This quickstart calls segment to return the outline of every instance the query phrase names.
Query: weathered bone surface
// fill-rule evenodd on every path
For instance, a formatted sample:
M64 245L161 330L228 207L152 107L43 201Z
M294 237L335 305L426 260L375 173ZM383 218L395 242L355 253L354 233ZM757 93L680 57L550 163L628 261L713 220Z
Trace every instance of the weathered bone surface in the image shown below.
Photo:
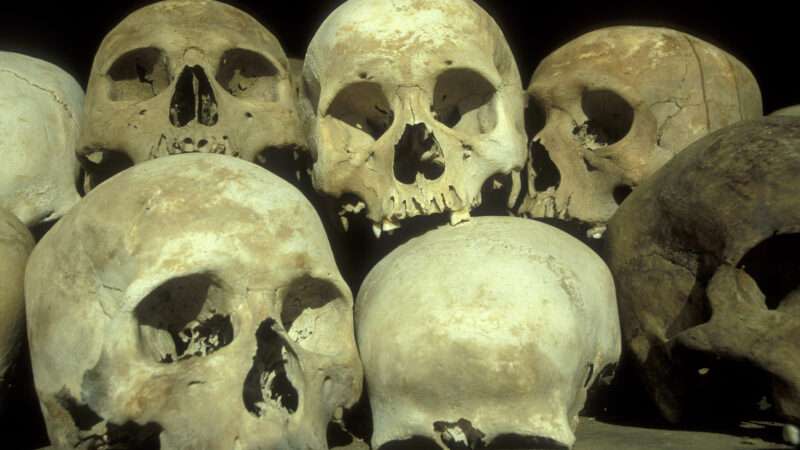
M28 329L36 387L52 443L57 448L143 448L156 443L163 449L327 449L326 428L331 419L360 397L362 372L353 334L352 295L337 269L319 217L301 193L276 176L251 163L219 155L195 154L159 159L129 169L95 189L47 234L31 256L26 282Z
M798 257L800 238L800 122L792 118L775 117L743 122L714 133L689 146L632 194L608 225L609 261L617 283L624 340L664 416L674 422L692 415L690 406L707 402L703 392L714 387L703 379L724 382L736 373L714 373L716 361L747 361L767 372L773 381L774 402L779 412L796 423L800 420L800 288L800 261ZM742 398L750 386L734 385L730 396Z
M85 126L81 139L80 154L86 157L84 164L92 177L93 185L128 165L168 155L193 152L226 154L253 161L273 150L303 147L305 139L301 131L296 110L296 92L291 82L289 62L276 38L252 17L231 6L211 0L168 0L145 7L131 14L106 36L96 54L87 92Z
M7 384L7 374L15 359L21 346L25 328L25 314L23 285L25 268L28 257L34 245L34 240L27 228L11 213L0 209L0 411L3 410Z
M516 62L500 29L491 17L471 0L349 0L327 18L310 43L304 66L305 103L301 108L308 127L314 159L313 179L318 190L337 198L352 193L363 201L356 205L345 205L345 212L364 210L378 232L396 229L401 220L422 215L450 212L455 223L467 217L471 208L480 203L480 188L492 175L522 168L526 157L522 89Z
M628 194L678 152L707 133L744 119L758 118L762 115L761 94L755 78L745 66L731 55L695 37L673 30L661 28L622 26L598 30L579 37L548 56L538 67L529 86L528 129L531 138L528 187L528 194L520 211L529 216L578 220L597 227L589 233L599 238L604 230L604 226Z
M569 448L574 442L574 430L588 389L605 368L618 360L621 342L614 286L608 267L592 250L565 233L541 223L517 218L481 217L455 227L440 228L404 244L379 263L365 280L356 303L356 327L374 419L373 448L478 448L491 443L494 448Z
M781 116L800 117L800 105L793 105L795 106L790 106L776 111L770 114L770 116Z
M76 190L79 168L79 163L74 154L79 135L79 125L84 93L76 81L59 67L44 61L23 55L7 52L0 52L0 162L0 207L10 211L29 227L43 222L56 220L67 212L81 198Z

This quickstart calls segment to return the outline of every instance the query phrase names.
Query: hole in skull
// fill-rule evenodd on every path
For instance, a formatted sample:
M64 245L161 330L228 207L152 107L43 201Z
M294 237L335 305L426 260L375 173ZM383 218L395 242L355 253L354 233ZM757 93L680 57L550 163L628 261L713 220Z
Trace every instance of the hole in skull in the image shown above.
M72 419L75 425L82 431L87 431L104 420L88 406L80 403L73 397L65 386L57 393L55 397L61 407L65 409Z
M483 440L485 434L473 426L469 420L461 418L455 423L440 421L434 422L433 427L435 432L439 433L444 444L451 450L468 450L478 448L483 448L484 444Z
M158 362L171 363L197 356L206 356L230 344L234 337L234 330L230 315L224 314L223 309L225 305L224 291L206 275L193 275L170 280L153 291L136 307L135 313L140 325L140 335L146 347Z
M626 136L632 127L634 116L634 110L626 100L614 92L607 90L594 90L584 92L582 99L582 108L589 121L573 129L573 133L586 142L589 147L594 148L611 145L620 141Z
M422 174L425 179L435 180L441 177L445 170L445 163L443 151L432 133L423 122L415 125L407 125L404 133L395 147L394 172L396 179L405 184L414 184L418 174Z
M614 188L613 193L613 197L615 201L618 206L622 204L633 191L632 187L625 185L619 185Z
M554 440L549 438L534 436L523 436L515 434L505 434L497 436L486 448L488 450L526 450L530 449L545 450L568 450L569 447Z
M561 176L559 169L552 160L548 151L541 143L532 141L529 144L531 164L533 171L533 175L534 187L536 191L541 192L547 191L551 187L556 189L560 186Z
M250 50L236 48L228 50L222 56L216 76L216 79L223 88L235 97L241 98L256 99L264 101L274 102L279 99L279 82L278 71L274 64L268 60L265 56Z
M79 157L80 164L85 172L83 191L90 191L113 176L133 166L134 164L131 158L125 153L119 151L103 150L99 150L87 155Z
M800 257L800 233L777 235L763 241L748 252L741 260L738 266L750 275L757 284L766 298L767 307L772 310L788 307L790 302L796 306L800 306Z
M377 450L441 450L441 447L431 438L420 436L416 436L408 439L388 442L380 446Z
M444 125L462 132L472 134L483 134L493 131L497 124L497 118L494 101L496 90L492 84L481 75L473 70L463 69L448 69L438 76L431 110L435 118Z
M112 65L107 74L111 82L109 94L112 101L143 101L158 95L168 87L171 80L166 56L158 49L150 47L136 49L128 52L119 57Z
M273 328L276 324L275 320L269 319L261 324L256 332L257 348L252 367L246 376L243 393L243 401L247 410L259 418L270 405L279 407L291 414L297 410L299 402L299 394L287 376L286 368L287 360L290 350L285 344L284 340Z
M339 92L329 107L326 114L371 136L373 140L378 140L391 126L394 120L394 115L390 105L384 94L380 85L370 82L359 82L349 85Z
M184 127L195 119L200 123L207 126L214 126L218 121L217 102L212 87L203 69L199 66L185 67L178 78L173 96L170 105L170 121L174 127Z
M349 446L354 441L353 436L346 431L341 424L331 420L328 425L326 434L326 438L329 448Z

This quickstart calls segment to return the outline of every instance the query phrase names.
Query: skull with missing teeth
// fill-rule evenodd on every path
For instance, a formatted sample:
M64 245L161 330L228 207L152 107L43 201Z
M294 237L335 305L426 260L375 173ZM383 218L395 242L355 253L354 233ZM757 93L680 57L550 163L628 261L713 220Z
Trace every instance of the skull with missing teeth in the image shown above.
M268 158L269 150L294 148L304 143L295 107L296 95L290 80L288 61L277 39L252 17L226 4L208 0L191 1L169 0L145 7L131 14L106 36L95 58L87 92L85 126L79 151L85 157L84 164L96 184L125 166L168 155L191 152L218 153L253 161L260 157Z
M579 37L548 56L537 68L529 88L528 130L531 137L528 194L520 212L531 216L580 221L596 227L589 234L598 238L618 206L633 189L689 144L708 133L744 119L762 116L761 96L756 80L744 65L729 54L699 39L677 31L660 28L623 26L598 30Z
M449 212L456 221L466 217L472 207L480 203L482 184L493 175L521 168L525 160L525 143L522 88L517 66L504 37L494 20L471 0L349 0L327 18L311 42L304 65L305 108L314 160L313 178L317 189L336 198L350 193L364 200L356 206L346 205L347 211L365 210L369 220L384 230L396 228L401 220L422 215Z
M26 277L28 328L36 386L50 438L55 448L268 449L326 449L326 428L339 409L352 404L360 395L362 371L353 336L352 295L337 269L319 217L304 197L288 184L255 165L220 155L194 154L161 159L133 167L95 189L42 240L32 256Z

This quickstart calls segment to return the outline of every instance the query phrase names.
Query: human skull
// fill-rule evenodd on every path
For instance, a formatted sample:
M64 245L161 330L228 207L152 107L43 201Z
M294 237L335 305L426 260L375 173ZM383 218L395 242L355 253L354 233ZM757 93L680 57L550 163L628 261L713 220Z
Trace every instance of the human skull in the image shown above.
M352 295L337 269L321 221L307 200L294 188L256 165L221 155L193 154L160 159L129 169L95 189L47 234L31 256L26 282L28 330L36 386L51 441L58 448L138 448L157 443L163 449L326 449L326 427L339 410L354 403L360 395L362 374L353 334Z
M798 253L800 246L800 181L800 121L778 117L743 122L714 133L689 146L633 193L610 222L607 236L609 263L617 281L623 336L650 392L664 416L674 422L693 418L701 404L709 404L709 394L728 387L736 392L725 392L737 408L725 410L742 411L736 404L756 382L748 378L746 387L731 381L737 374L724 370L726 362L746 361L767 372L773 380L774 402L783 416L800 423L800 301Z
M573 40L544 59L535 72L529 88L528 129L532 139L528 173L528 193L520 211L529 216L582 221L590 226L590 237L601 237L608 220L631 191L677 153L705 134L741 120L760 117L762 113L761 96L756 80L747 68L732 56L708 43L684 33L664 28L620 26L594 31Z
M75 152L79 134L79 124L83 101L83 90L71 76L58 67L47 62L20 54L0 51L0 159L4 162L0 166L0 207L14 214L29 227L57 219L66 213L80 198L77 188L79 165Z
M249 161L270 158L270 152L302 146L304 142L296 110L296 94L290 79L288 60L276 38L252 17L229 5L211 0L166 0L139 9L125 19L105 37L95 57L87 92L85 124L79 150L94 185L125 166L168 155L191 152L217 153L236 156Z
M350 193L364 200L348 210L365 211L377 232L395 229L403 219L449 211L455 223L467 217L471 207L480 203L481 186L493 175L522 168L526 157L522 87L516 63L503 34L492 18L471 0L351 0L344 3L325 20L311 42L304 64L305 106L300 108L306 118L314 161L313 178L317 190L337 198Z
M589 387L606 367L616 362L620 353L620 332L613 280L607 266L593 251L567 234L539 222L507 217L481 217L455 227L441 228L414 239L396 249L369 272L356 301L356 332L365 372L374 423L372 446L376 449L439 449L514 448L570 448L574 441L573 433Z
M34 245L34 240L27 228L10 212L0 210L0 288L0 345L0 412L3 409L7 383L6 377L20 349L25 328L25 314L23 284L26 261Z

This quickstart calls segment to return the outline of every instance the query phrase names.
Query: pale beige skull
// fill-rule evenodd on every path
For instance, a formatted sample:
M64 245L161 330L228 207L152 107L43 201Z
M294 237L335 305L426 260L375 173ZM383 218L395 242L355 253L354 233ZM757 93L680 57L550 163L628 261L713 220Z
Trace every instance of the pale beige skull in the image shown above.
M586 34L568 43L544 59L534 74L529 89L528 129L532 140L527 197L520 211L534 217L573 219L597 226L595 237L601 236L605 224L630 191L688 145L708 133L744 119L762 116L761 96L756 80L747 68L734 57L706 42L681 32L662 28L622 26L603 29Z
M356 301L356 326L374 420L373 448L427 448L474 449L491 443L492 448L568 448L573 444L578 412L583 408L588 388L605 368L619 359L621 342L614 284L609 269L593 251L567 234L539 222L507 217L480 217L461 225L434 230L397 248L368 274Z
M291 83L288 60L276 38L252 17L231 6L211 0L168 0L145 7L131 14L105 37L95 58L87 92L85 126L81 139L80 154L86 156L85 165L96 183L125 166L168 155L191 152L221 153L252 161L260 157L269 158L270 150L294 148L304 143L296 111L296 92Z
M15 214L26 225L33 226L43 222L56 220L68 211L80 198L77 188L79 165L75 152L79 134L79 120L82 113L83 91L76 81L62 69L50 63L20 54L0 52L0 162L0 208L4 208Z
M27 228L12 214L0 208L0 412L4 405L4 396L6 392L8 371L14 363L22 343L25 327L25 314L23 285L26 262L34 244L34 240Z
M138 448L155 443L163 449L326 449L326 427L341 408L351 405L360 395L362 374L353 334L352 295L337 269L319 217L303 195L281 179L251 163L220 155L192 154L161 159L138 165L97 187L47 234L31 256L26 282L28 330L36 386L51 440L57 448Z
M471 0L349 0L327 18L312 40L304 64L305 108L301 108L307 121L314 162L313 177L317 190L337 198L352 193L364 201L355 210L366 208L366 215L380 230L395 229L402 219L445 212L455 213L454 221L466 217L473 206L480 203L481 186L491 176L521 168L526 160L522 88L517 66L503 34L492 18Z

